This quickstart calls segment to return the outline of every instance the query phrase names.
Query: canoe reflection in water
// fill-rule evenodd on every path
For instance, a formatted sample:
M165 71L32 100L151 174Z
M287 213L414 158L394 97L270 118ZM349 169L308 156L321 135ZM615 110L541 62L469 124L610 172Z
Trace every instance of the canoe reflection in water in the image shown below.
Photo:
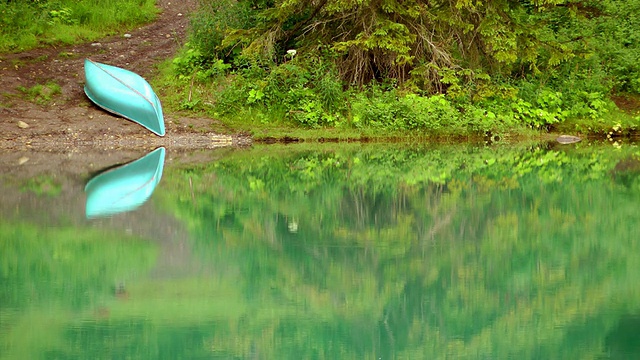
M139 159L122 166L101 173L90 180L85 187L85 192L87 196L86 205L86 217L90 219L100 217L108 216L123 212L135 210L149 199L160 180L162 176L165 157L165 148L161 147Z

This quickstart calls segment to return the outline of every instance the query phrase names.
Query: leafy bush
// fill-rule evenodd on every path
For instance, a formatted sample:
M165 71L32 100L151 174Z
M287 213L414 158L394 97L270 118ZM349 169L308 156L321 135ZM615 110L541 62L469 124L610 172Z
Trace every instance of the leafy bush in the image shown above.
M222 1L201 1L200 8L195 14L191 22L190 42L205 58L205 60L220 59L226 60L230 64L234 58L239 55L242 49L235 41L236 38L230 35L231 29L247 29L255 24L254 16L255 12L250 1L220 0Z
M352 102L352 122L355 127L360 128L369 127L394 130L410 130L449 131L454 128L460 130L463 126L460 113L444 95L422 96L414 94L402 95L396 90L385 91L378 87L372 87L365 93L358 94Z
M196 79L201 82L211 78L225 74L226 72L231 66L218 59L213 59L202 54L201 50L191 48L187 42L183 51L173 59L172 63L175 74L179 80L189 80Z
M407 108L412 109L404 121L406 128L410 130L415 129L423 129L438 130L445 126L451 126L455 124L459 121L459 113L445 97L444 95L436 95L428 97L424 97L413 94L409 94L400 100Z
M640 0L608 0L593 3L605 16L599 17L592 20L594 33L596 54L608 76L612 79L615 90L621 92L640 93L640 32Z
M339 115L326 110L321 101L311 91L308 96L303 99L300 103L289 111L292 120L296 123L303 126L316 128L322 126L335 126L340 124L339 119Z
M227 82L221 85L217 92L213 106L214 115L234 115L242 112L246 105L247 93L246 80L240 75L234 75L229 78Z
M246 58L247 62L244 66L232 71L228 78L233 80L225 84L216 98L215 111L220 114L229 114L246 108L263 114L262 121L280 121L287 119L297 125L307 127L334 126L338 125L341 113L346 109L345 94L342 88L342 84L333 68L322 63L319 58L310 55L305 59L298 58L276 66L265 66L261 61L251 61Z
M385 129L395 129L402 128L395 122L399 119L403 119L410 110L398 100L398 95L396 90L384 91L378 87L374 86L367 91L356 94L354 99L351 102L352 116L352 124L358 128L365 128L367 127Z

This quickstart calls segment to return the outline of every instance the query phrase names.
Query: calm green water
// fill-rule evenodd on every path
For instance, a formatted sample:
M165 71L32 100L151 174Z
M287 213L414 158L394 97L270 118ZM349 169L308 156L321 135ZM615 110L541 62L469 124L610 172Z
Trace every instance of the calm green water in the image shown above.
M29 180L3 174L0 187L0 359L640 359L640 148L634 144L582 143L572 145L467 146L391 145L269 146L231 152L199 154L210 163L182 162L168 150L161 181L148 201L135 210L106 217L86 219L84 186L93 174L78 178L55 168Z

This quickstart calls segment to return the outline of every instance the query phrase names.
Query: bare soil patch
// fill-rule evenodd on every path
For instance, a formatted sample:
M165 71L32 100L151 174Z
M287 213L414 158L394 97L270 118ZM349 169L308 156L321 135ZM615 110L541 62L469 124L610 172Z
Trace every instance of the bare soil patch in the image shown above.
M640 96L634 95L626 94L624 95L616 95L612 97L612 99L618 108L631 114L640 114Z
M157 21L141 28L130 30L97 42L65 47L53 47L37 49L21 53L0 55L0 164L6 160L7 152L41 151L50 152L89 153L120 149L144 149L162 146L180 150L210 148L248 144L251 140L245 136L210 133L211 119L181 117L175 114L164 114L167 132L165 137L158 137L134 122L110 114L92 104L83 93L84 73L83 63L85 58L125 68L135 72L146 78L154 77L158 63L172 56L185 39L190 15L196 8L197 0L159 0L157 5L163 10ZM30 88L35 85L53 82L61 86L61 93L45 104L40 104L28 99L19 87Z

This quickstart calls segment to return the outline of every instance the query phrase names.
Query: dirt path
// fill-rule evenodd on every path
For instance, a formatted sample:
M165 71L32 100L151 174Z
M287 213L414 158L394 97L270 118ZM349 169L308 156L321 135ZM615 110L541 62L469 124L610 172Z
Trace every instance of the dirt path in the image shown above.
M213 134L208 131L212 119L177 118L175 114L165 114L166 136L161 139L135 123L112 115L94 106L83 93L84 77L83 63L85 58L129 69L147 78L152 77L159 62L172 56L185 39L190 14L196 7L197 0L159 0L157 5L163 9L158 21L152 24L96 42L67 47L55 47L33 50L21 53L0 55L0 154L10 151L86 152L122 149L145 149L163 146L180 150L210 148L248 143L247 137ZM52 81L61 86L61 93L45 106L26 99L19 87L27 88Z
M69 226L70 222L76 226L93 226L101 228L130 229L131 234L161 243L161 253L153 276L175 276L194 267L184 227L171 216L158 212L157 208L146 204L135 212L89 222L84 215L85 202L84 187L89 178L105 169L137 159L150 150L160 146L168 148L164 167L216 161L229 152L238 151L234 146L250 144L250 138L236 135L222 135L208 132L212 119L177 118L175 114L165 114L166 136L159 137L133 122L112 115L93 105L84 94L84 62L85 58L129 69L147 78L153 77L158 63L172 56L185 39L190 13L195 9L197 0L159 0L158 4L163 10L157 22L141 28L122 33L97 42L73 46L38 49L16 54L0 54L0 200L0 218L19 221L27 220L54 226ZM52 81L61 86L61 93L45 106L26 99L19 87L27 88ZM33 192L21 190L27 179L46 179L61 188L55 197L43 196ZM20 122L29 125L21 127ZM199 149L217 149L204 151Z

